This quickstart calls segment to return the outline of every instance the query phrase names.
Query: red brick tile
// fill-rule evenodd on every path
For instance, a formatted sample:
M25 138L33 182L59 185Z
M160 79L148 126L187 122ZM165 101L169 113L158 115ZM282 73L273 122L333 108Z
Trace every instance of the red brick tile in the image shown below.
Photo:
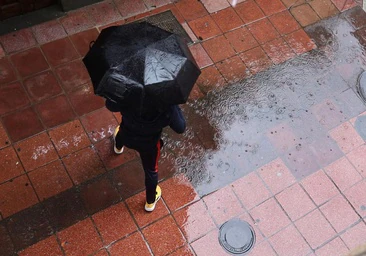
M208 14L206 10L200 1L192 0L180 0L179 2L175 3L175 5L186 21L190 21L204 16Z
M366 145L363 145L358 148L347 154L347 157L350 161L356 168L360 174L364 177L366 177L366 161L365 157L366 151Z
M322 212L331 224L338 233L344 230L352 225L357 222L360 218L352 208L348 202L344 199L342 195L338 195L338 196L332 199L324 205L320 207L321 212Z
M354 0L332 0L333 4L336 6L339 11L344 11L352 8L356 6L357 6L357 2Z
M116 7L117 7L123 18L124 17L129 17L137 14L146 12L148 10L147 9L143 1L141 0L137 0L132 2L130 1L119 0L115 0Z
M300 25L304 27L314 23L320 20L320 19L313 9L307 4L303 4L290 9L290 11L295 18L300 24Z
M174 252L168 255L171 256L193 256L195 255L191 248L189 246L186 246L182 247Z
M66 16L61 18L60 19L61 24L62 24L66 31L69 35L77 33L85 30L94 26L94 23L89 14L85 9L78 9L80 10L68 12Z
M99 157L94 150L88 147L70 155L64 158L63 157L63 161L69 174L71 178L75 184L79 184L96 176L106 171L105 170L102 163Z
M9 33L0 37L0 42L2 45L6 53L11 53L19 51L24 50L31 47L36 45L36 41L30 28L26 28L28 29L24 29L17 31Z
M213 63L211 59L208 55L206 51L204 49L201 44L197 43L198 44L191 45L189 48L199 68L203 68L207 66L212 65Z
M342 240L346 243L347 247L352 249L356 247L365 243L366 231L366 226L364 222L361 222L344 232L341 236Z
M216 227L205 206L201 200L182 209L174 213L174 217L178 225L184 234L188 241L188 242L192 242L205 235L210 231L216 228Z
M258 244L262 243L265 239L265 238L261 231L260 231L258 226L253 219L249 214L248 212L244 212L244 213L237 217L239 218L236 218L246 222L252 227L254 231L256 236L256 240L255 243Z
M230 42L236 52L240 52L248 50L258 46L257 42L251 34L246 27L241 27L241 28L231 31L225 34L225 36Z
M235 52L230 45L229 41L223 36L222 35L215 38L206 41L202 43L203 46L208 54L215 63L219 61L223 60L232 56L235 55Z
M15 71L11 64L7 58L0 58L0 71L1 69L0 76L0 84L6 84L10 82L14 81L17 79L15 73Z
M10 141L10 140L7 134L5 129L1 123L0 124L0 149L5 147L11 144Z
M106 249L103 249L98 252L99 253L94 254L94 256L109 256L108 251L107 253Z
M277 199L285 211L291 219L293 221L294 221L300 218L312 210L316 207L309 197L304 191L298 184L296 184L291 187L288 188L276 196Z
M317 205L320 205L339 194L339 193L337 189L331 181L322 170L320 170L306 178L301 182L303 187Z
M13 214L29 207L39 202L29 180L25 174L21 176L16 178L11 181L5 183L0 186L0 211L3 218L13 215Z
M297 221L295 224L298 229L303 236L313 249L318 247L336 235L336 233L327 221L322 215L319 210L316 210Z
M65 168L61 162L62 161L55 161L50 163L35 170L29 173L29 177L38 196L40 200L44 200L48 198L56 195L72 187L72 183L67 173Z
M330 135L337 143L341 149L344 153L347 153L360 146L360 145L365 144L363 140L349 122L346 122L330 131Z
M95 25L103 25L114 22L118 20L123 19L122 18L115 5L113 1L109 0L103 2L92 5L91 6L87 8L87 10L91 17L94 22Z
M141 234L142 233L136 232L135 233L122 240L121 240L114 244L109 248L109 250L112 256L122 256L129 255L134 256L147 255L151 255L151 254L145 241Z
M64 156L69 154L80 149L87 147L90 143L90 142L78 119L58 127L48 132L60 156Z
M310 4L310 5L315 11L319 16L322 19L324 19L328 17L336 15L339 12L335 5L334 6L331 0L314 0L308 3Z
M57 68L56 69L56 73L62 83L62 85L66 92L70 92L72 90L79 87L84 84L89 83L90 79L89 75L84 65L80 60L75 60L77 61L70 62Z
M250 72L242 61L239 56L234 56L217 63L216 62L216 66L225 79L230 83L234 83L243 80L250 75Z
M204 40L221 34L222 33L219 28L211 17L212 16L207 15L206 16L193 20L188 23L190 27L195 34L200 40Z
M0 88L0 115L4 114L23 107L29 105L29 101L26 93L24 89L20 83L16 82L8 85L2 86Z
M306 4L306 0L282 0L283 4L289 9L292 7L304 4L305 2Z
M229 2L226 0L216 0L214 1L210 0L201 0L202 3L209 13L214 13L226 8L230 6Z
M263 71L270 67L272 64L272 62L268 57L261 47L257 47L242 53L239 55L243 61L253 74Z
M316 46L314 42L310 39L303 29L301 29L289 34L284 37L286 41L296 54L300 55L301 54L309 51L316 48Z
M45 59L41 51L38 47L37 47L18 53L17 53L11 56L11 59L14 64L20 75L24 77L40 72L49 68L48 64Z
M235 8L235 10L244 22L246 24L247 24L265 17L264 13L262 11L255 1L251 0L238 4Z
M96 40L99 35L99 33L97 29L95 28L93 28L88 30L80 32L70 36L70 38L71 40L78 52L81 56L85 56L89 50L90 48L91 43Z
M52 72L50 71L46 71L30 78L24 80L24 86L26 89L32 101L35 102L43 100L55 95L56 95L62 92L62 90L56 78Z
M268 242L265 241L265 242L258 244L256 244L253 248L251 252L250 250L250 256L262 256L264 255L269 256L273 256L277 255L273 249Z
M366 180L363 180L344 192L345 195L348 200L353 206L358 213L363 217L366 217L366 200L364 194L364 192L366 188Z
M161 6L170 4L172 2L169 0L144 0L145 5L150 9L152 9L157 10L155 9L154 8Z
M268 19L263 19L248 25L248 29L259 43L262 44L266 42L271 41L279 37L280 36Z
M205 236L199 239L191 244L197 256L203 256L207 255L214 256L218 256L227 255L227 253L219 243L218 238L219 233L218 230L214 230Z
M26 171L30 171L48 163L59 158L54 147L47 133L42 133L35 136L27 139L14 145L18 152L21 161Z
M67 35L62 25L56 20L54 20L33 26L32 29L36 39L39 44L43 44L59 39L66 37Z
M25 249L18 253L19 256L45 255L50 256L62 256L63 254L57 241L55 236L51 236Z
M201 91L197 85L198 84L195 84L190 94L188 101L193 101L203 98L204 96L203 92Z
M338 237L337 237L320 248L316 250L316 255L320 256L339 255L346 255L349 251L343 241Z
M82 117L81 121L91 141L95 143L107 137L109 137L113 134L115 129L118 125L117 121L114 116L110 111L105 108L102 108L98 110L88 114Z
M219 11L215 13L211 14L211 16L222 31L225 32L232 30L232 29L237 28L243 24L243 22L237 14L233 8L226 8L226 9Z
M70 227L57 233L59 239L63 250L65 251L66 255L73 255L77 256L88 255L92 254L102 247L102 242L90 218L88 218Z
M269 239L269 240L276 252L280 255L299 255L297 256L304 255L308 255L311 251L311 249L299 232L296 229L293 225L289 225L291 226L287 227L279 232Z
M269 18L272 23L279 33L282 35L288 34L297 30L301 27L299 25L297 22L290 13L286 10L271 16Z
M282 38L278 38L265 44L262 46L264 50L271 59L275 64L279 64L288 60L296 56L296 55L292 50Z
M188 35L192 42L195 42L199 40L197 38L189 26L188 23L185 22L181 24L181 25Z
M167 216L169 217L164 218L145 228L142 232L151 248L153 253L158 256L161 255L165 255L169 253L174 251L185 244L185 240L183 236L175 222L171 216Z
M105 245L107 245L119 239L128 235L137 230L137 227L132 218L127 208L123 202L121 202L93 215L93 219L99 232L101 235Z
M215 66L210 66L208 67L203 69L201 74L198 79L196 83L197 85L203 93L206 93L214 89L222 88L226 83L224 79Z
M282 11L285 10L286 10L286 8L281 1L282 0L274 0L270 1L264 0L256 0L257 3L261 9L262 9L266 16L269 16Z
M321 124L326 128L330 130L331 129L339 125L344 122L346 118L345 117L340 110L338 106L334 104L334 102L330 99L326 99L320 103L317 104L312 106L311 109L312 113L314 114L316 118L319 122Z
M164 193L163 198L171 212L174 212L179 209L189 204L199 200L199 197L192 185L187 178L183 175L177 175L161 183L160 186ZM175 193L179 190L179 194Z
M69 38L67 37L62 39L61 39L45 44L41 46L42 50L51 66L57 66L61 64L66 63L75 59L79 57L79 55L72 44ZM57 49L57 51L54 50Z
M272 192L274 195L290 186L292 184L296 182L295 178L291 173L284 163L280 158L276 159L257 170L260 176L264 181Z
M72 105L76 113L80 116L93 111L101 108L105 106L105 101L102 97L94 95L94 91L92 85L88 83L80 87L74 91L69 94L69 98Z
M127 199L126 202L136 221L139 227L141 228L169 214L167 208L161 199L159 201L156 205L156 207L154 211L150 213L146 213L145 209L144 211L144 206L146 202L146 196L145 191L144 191ZM165 191L162 191L162 195L164 195Z
M16 142L23 139L40 132L44 130L43 126L38 118L36 112L31 108L27 108L22 110L3 117L3 122L4 126L8 132L9 135L13 142Z
M347 158L343 157L325 168L326 173L327 173L340 190L343 191L352 186L361 180L362 180L362 177L352 165Z
M75 114L65 95L63 94L56 97L45 100L35 106L35 108L39 114L42 121L45 126L50 128L58 125L63 124L74 119L75 118Z
M22 174L24 174L24 169L20 162L19 158L18 157L13 148L14 147L7 147L5 148L0 150L0 183L6 181Z

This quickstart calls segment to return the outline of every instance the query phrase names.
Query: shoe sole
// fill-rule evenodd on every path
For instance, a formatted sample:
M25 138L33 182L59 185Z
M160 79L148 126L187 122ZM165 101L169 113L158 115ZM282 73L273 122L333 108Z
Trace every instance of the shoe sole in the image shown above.
M116 142L115 140L117 132L118 134L119 128L121 126L118 126L115 130L115 132L113 134L114 150L115 153L118 154L122 154L124 150L124 147L121 148L121 150L118 150L116 146ZM118 128L118 132L117 130Z
M145 207L144 206L145 210L145 211L150 212L152 212L155 208L158 201L160 200L161 196L157 198L155 202L153 207L151 208L146 208L146 204Z

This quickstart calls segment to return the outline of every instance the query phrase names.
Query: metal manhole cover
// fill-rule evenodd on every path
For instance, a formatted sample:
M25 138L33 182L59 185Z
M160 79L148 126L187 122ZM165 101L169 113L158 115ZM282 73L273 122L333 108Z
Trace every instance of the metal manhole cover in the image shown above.
M360 75L358 79L357 86L358 93L359 93L365 103L366 103L366 71L363 71Z
M239 219L232 219L223 224L220 228L219 237L219 241L221 246L227 251L232 254L239 255L244 255L251 250L255 243L255 233L252 227L246 222Z

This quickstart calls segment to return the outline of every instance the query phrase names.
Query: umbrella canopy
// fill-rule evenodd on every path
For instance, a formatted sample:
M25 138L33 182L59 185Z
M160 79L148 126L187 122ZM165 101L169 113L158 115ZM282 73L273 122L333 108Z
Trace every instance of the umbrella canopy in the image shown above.
M95 93L111 100L127 106L140 106L146 101L153 101L164 105L181 104L186 102L194 84L200 74L200 70L194 60L187 46L179 36L171 33L145 22L141 22L107 28L103 30L83 60L91 78L94 87Z

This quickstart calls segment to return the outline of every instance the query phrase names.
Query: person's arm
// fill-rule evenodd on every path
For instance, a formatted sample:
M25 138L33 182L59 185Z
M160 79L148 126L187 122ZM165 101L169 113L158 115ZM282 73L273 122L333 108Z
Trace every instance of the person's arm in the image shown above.
M186 128L186 122L182 112L178 105L174 105L171 109L171 117L169 125L172 130L179 134L185 133L184 132Z

